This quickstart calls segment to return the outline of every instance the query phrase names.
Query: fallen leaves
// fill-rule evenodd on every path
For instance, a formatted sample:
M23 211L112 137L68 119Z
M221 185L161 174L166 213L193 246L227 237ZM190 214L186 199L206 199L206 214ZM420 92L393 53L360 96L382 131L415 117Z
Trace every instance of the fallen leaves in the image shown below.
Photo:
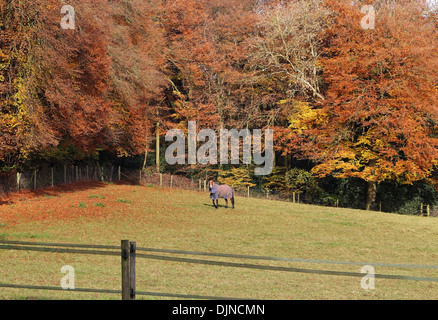
M91 219L116 214L121 214L128 213L127 209L134 201L128 198L133 194L132 190L135 186L114 185L92 182L94 183L80 183L57 187L40 189L36 191L25 190L25 191L8 195L3 201L0 207L0 225L4 227L10 227L19 223L24 223L34 221L66 221L80 218L87 218ZM123 194L123 200L119 197ZM95 194L97 189L98 195Z

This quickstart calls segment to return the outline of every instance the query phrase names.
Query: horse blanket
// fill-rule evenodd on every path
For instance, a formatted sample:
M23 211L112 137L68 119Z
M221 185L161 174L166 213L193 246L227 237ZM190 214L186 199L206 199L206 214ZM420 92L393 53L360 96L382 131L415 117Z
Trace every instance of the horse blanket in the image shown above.
M220 199L218 198L229 199L233 198L233 190L230 186L226 185L218 185L214 184L210 191L210 198L213 200L217 200Z

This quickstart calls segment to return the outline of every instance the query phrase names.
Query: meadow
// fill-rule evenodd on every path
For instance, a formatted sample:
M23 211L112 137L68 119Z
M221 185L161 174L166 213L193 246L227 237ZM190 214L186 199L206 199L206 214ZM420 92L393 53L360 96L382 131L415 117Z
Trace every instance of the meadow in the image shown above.
M206 193L148 186L101 183L89 183L22 192L3 199L0 208L0 240L120 246L121 239L136 241L138 247L305 259L401 264L438 265L438 219L432 218L338 208L323 207L261 199L236 197L236 209L225 208L223 200L219 209L213 207ZM375 289L366 290L361 287L361 278L355 277L236 268L144 259L137 259L136 276L138 291L259 299L354 299L438 299L438 282L375 278ZM59 286L62 277L61 268L66 265L75 267L75 287L120 290L120 257L22 251L0 250L0 283L46 286ZM0 299L100 299L121 299L118 294L0 288ZM362 266L286 261L244 261L234 258L206 257L210 260L288 267L351 272L359 273ZM430 269L381 266L375 265L375 273L438 278L438 268ZM152 296L137 296L137 299L164 299ZM201 259L203 257L183 256Z

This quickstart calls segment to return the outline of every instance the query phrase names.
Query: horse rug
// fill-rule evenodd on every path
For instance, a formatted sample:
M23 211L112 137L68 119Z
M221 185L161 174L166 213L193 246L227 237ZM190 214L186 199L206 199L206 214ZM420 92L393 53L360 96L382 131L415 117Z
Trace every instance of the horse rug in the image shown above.
M218 185L214 184L213 187L210 192L210 198L214 200L218 200L220 198L226 199L230 199L233 198L233 190L230 186L226 185Z

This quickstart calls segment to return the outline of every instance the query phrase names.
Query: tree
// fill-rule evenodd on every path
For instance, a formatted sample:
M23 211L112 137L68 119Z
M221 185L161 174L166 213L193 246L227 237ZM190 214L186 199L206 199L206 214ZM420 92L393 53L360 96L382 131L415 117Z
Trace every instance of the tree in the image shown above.
M260 20L257 26L258 32L251 42L250 62L253 72L251 79L255 85L258 95L263 99L266 114L264 118L265 122L275 128L276 149L285 157L286 166L290 156L298 156L302 153L300 137L288 128L291 117L297 114L302 114L302 107L323 99L321 56L323 45L322 33L330 22L330 9L324 6L324 0L294 0L292 1L272 1L262 4L258 9ZM261 111L256 116L264 115Z
M294 98L297 94L324 99L321 95L320 59L322 41L320 35L327 24L330 11L324 6L322 0L294 0L289 2L269 3L260 11L261 20L258 25L259 33L253 42L252 62L255 68L260 71L260 75L275 78L283 82L284 90L288 98Z
M164 37L161 27L154 21L159 13L159 2L152 0L135 0L127 2L116 2L108 3L111 16L108 34L109 39L108 54L112 62L109 74L110 80L110 98L113 108L118 116L118 120L114 123L114 127L120 134L121 141L118 150L119 154L124 155L145 153L145 160L152 140L153 128L156 122L156 110L162 97L164 89L168 86L165 75L165 67L166 61L163 54L164 48Z
M251 0L238 1L234 0L214 0L205 1L188 0L184 1L166 1L161 20L167 40L166 53L172 72L169 77L172 86L173 122L184 122L188 120L197 120L203 127L220 129L226 127L231 121L234 125L240 114L239 108L244 107L243 98L242 83L245 78L245 69L248 54L246 40L254 31L255 13L252 9L255 1Z
M138 154L147 151L154 107L161 98L162 88L166 85L163 72L165 60L162 56L161 37L160 29L153 20L157 5L153 0L140 0L120 3L103 0L89 1L79 0L71 2L76 14L75 29L64 29L60 27L62 2L58 0L48 0L41 3L28 0L13 1L1 0L0 5L0 98L0 161L8 161L7 166L12 167L25 160L29 154L71 144L83 153L93 153L100 148L116 152L120 155Z
M36 47L41 39L40 35L44 27L43 20L48 21L47 11L56 1L48 1L43 4L35 3L31 1L13 1L1 0L0 5L0 120L0 161L3 170L15 169L33 150L46 147L56 143L56 133L51 127L40 97L44 94L39 86L41 73L39 56Z
M252 182L249 169L245 167L238 168L232 167L231 169L226 171L222 170L218 172L218 182L222 184L226 184L232 186L235 190L240 191L245 191L249 187L256 186Z
M305 133L307 142L304 147L307 156L319 162L312 172L318 176L357 177L368 182L368 191L366 208L370 209L375 199L376 183L391 180L407 183L420 180L430 175L438 155L438 142L436 134L438 115L438 96L436 87L438 75L438 40L435 22L423 14L424 3L414 0L394 1L381 1L375 9L376 13L375 29L362 30L360 22L363 17L360 12L360 6L367 3L356 3L327 0L327 6L335 13L334 22L325 33L325 49L322 63L326 88L324 101L319 104L318 117L306 124L309 128Z

